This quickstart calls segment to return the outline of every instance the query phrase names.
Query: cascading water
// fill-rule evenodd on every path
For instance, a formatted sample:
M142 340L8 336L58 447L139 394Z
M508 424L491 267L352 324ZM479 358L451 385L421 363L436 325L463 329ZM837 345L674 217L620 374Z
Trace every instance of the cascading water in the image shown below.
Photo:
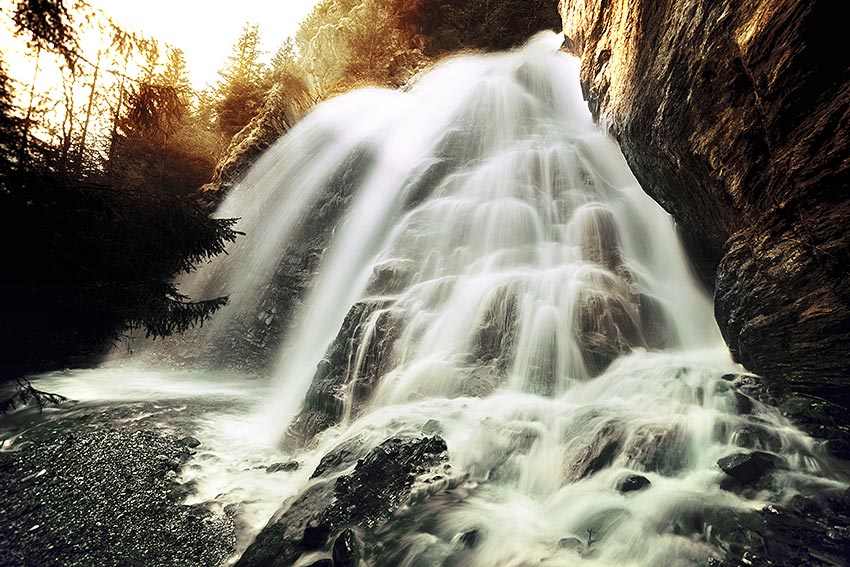
M199 500L270 500L270 506L308 486L309 465L272 489L268 478L246 489L258 451L250 437L262 434L286 455L313 464L334 447L356 440L361 455L391 437L437 432L446 440L454 473L469 489L466 498L443 505L437 500L423 508L427 516L397 529L376 565L700 565L717 552L701 518L727 510L756 509L768 496L787 497L800 482L825 483L812 441L789 425L776 410L741 397L723 376L742 372L731 360L713 319L711 302L693 279L671 220L637 185L616 145L592 123L578 85L578 62L558 50L561 38L549 32L511 54L458 56L424 75L408 92L362 90L324 103L265 154L223 204L218 214L238 217L246 234L227 256L193 275L184 288L190 295L230 293L232 303L207 325L197 340L218 345L235 324L267 317L258 307L273 286L282 251L310 219L332 207L342 209L308 294L281 347L271 393L254 387L266 401L258 418L223 421L218 457L242 443L250 448L226 479L195 469ZM773 452L784 460L771 491L738 493L720 488L725 476L715 462L743 448ZM476 530L475 549L458 549L457 534ZM264 508L249 519L249 531L260 529L271 512ZM640 485L638 491L623 491L624 482Z

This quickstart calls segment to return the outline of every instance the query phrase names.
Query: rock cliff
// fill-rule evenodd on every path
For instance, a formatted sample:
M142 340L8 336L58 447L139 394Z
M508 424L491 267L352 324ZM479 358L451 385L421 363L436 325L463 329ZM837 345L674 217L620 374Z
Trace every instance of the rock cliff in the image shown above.
M794 0L756 0L744 3L732 0L560 0L567 49L582 59L581 80L584 94L597 121L613 131L639 181L676 219L702 278L715 292L717 321L735 357L779 390L816 396L850 406L850 274L850 192L848 188L850 164L850 60L844 52L840 35L843 25L833 2Z

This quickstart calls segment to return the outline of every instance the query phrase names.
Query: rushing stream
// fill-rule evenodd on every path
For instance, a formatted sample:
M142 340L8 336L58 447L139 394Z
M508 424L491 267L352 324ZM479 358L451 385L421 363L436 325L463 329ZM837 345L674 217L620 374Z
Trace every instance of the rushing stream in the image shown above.
M408 522L394 534L394 565L611 565L702 565L717 551L697 516L763 507L769 498L789 498L801 483L828 483L811 439L792 427L776 410L740 395L728 379L747 374L731 360L714 321L711 301L694 279L670 217L640 189L616 145L592 121L578 86L578 62L558 50L561 36L543 33L521 50L505 54L461 56L435 67L405 92L368 89L341 96L318 107L264 155L221 206L218 215L238 218L246 235L228 254L192 275L182 289L192 296L229 293L232 301L188 344L161 343L146 348L185 352L232 332L234 322L264 320L257 307L274 282L281 252L308 219L326 205L330 185L344 211L330 236L311 287L284 337L270 380L251 380L225 371L151 371L131 358L99 369L45 376L41 387L92 403L153 399L223 399L219 406L196 410L192 417L203 445L181 478L198 482L192 502L242 503L243 549L285 499L302 490L323 454L354 438L364 453L391 437L439 434L448 444L452 475L468 496L450 504L436 499L423 509L429 523ZM783 458L770 490L738 492L720 488L726 476L716 461L743 448L767 451ZM291 459L301 462L300 470L269 475L261 466ZM458 535L476 530L475 547L458 557Z

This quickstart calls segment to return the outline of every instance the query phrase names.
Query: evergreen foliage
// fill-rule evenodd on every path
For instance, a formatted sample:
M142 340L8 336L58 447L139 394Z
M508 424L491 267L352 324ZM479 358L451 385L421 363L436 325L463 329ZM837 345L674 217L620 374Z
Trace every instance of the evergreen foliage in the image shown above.
M264 83L264 66L260 63L259 30L257 25L245 24L241 34L234 46L225 66L220 72L221 80L217 87L216 121L223 134L229 139L246 126L260 110L267 87Z
M26 0L16 4L13 22L37 50L51 50L65 62L65 119L59 136L46 141L38 137L51 130L33 119L33 96L27 111L14 106L14 86L0 56L0 207L6 218L0 236L5 243L4 276L0 282L0 381L15 379L28 372L90 364L135 328L152 338L164 337L202 323L227 301L226 296L193 301L182 294L172 278L221 253L237 236L233 219L212 219L188 194L208 178L213 166L207 127L194 116L183 54L172 50L163 69L152 43L146 42L137 50L148 55L148 64L140 80L122 78L116 98L100 89L102 74L100 56L92 63L78 55L72 12L62 0ZM110 137L92 133L96 115L103 118L105 109L112 112ZM88 99L74 104L73 82L81 80ZM18 399L41 395L21 382ZM131 36L115 33L128 59Z

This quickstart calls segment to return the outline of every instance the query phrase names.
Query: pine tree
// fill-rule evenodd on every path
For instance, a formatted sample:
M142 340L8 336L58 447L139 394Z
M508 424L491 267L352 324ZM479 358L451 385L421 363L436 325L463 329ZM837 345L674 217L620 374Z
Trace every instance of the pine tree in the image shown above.
M219 73L222 79L217 86L216 121L223 134L229 139L247 125L254 116L258 114L265 94L264 81L264 66L260 61L261 53L259 49L260 38L258 26L246 23L239 38L235 44L224 68Z

